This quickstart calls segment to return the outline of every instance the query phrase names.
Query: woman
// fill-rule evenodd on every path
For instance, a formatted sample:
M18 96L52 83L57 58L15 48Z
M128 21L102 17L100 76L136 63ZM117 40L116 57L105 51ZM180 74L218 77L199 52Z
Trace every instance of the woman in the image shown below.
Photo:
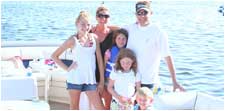
M87 94L89 101L94 105L95 109L99 110L100 109L104 109L104 108L99 96L99 92L101 94L103 90L104 86L103 67L103 62L100 50L99 42L96 35L92 33L89 33L90 27L90 17L88 13L84 11L81 11L75 22L77 29L77 33L73 35L60 46L52 55L52 59L62 68L67 71L68 71L67 78L67 88L69 93L70 99L70 109L77 110L79 109L79 105L80 95L83 91ZM69 48L73 49L72 50L73 56L73 62L68 68L59 58L59 57L64 51L68 49ZM97 87L97 84L96 86L95 69L96 59L94 58L97 58L97 62L99 67L100 75L100 81Z
M106 7L102 6L98 7L96 14L97 25L92 28L91 31L91 32L96 34L98 37L99 42L100 40L100 48L102 57L104 57L104 55L105 51L111 47L112 41L113 30L119 29L119 27L114 26L110 26L106 24L108 23L110 16L109 11ZM101 94L102 99L103 98L105 105L105 109L109 110L110 109L110 105L112 97L110 93L107 90L107 85L106 83L104 89L102 96ZM99 80L99 72L97 68L96 70L96 78L98 82ZM98 64L95 65L98 67ZM105 81L107 83L106 78Z

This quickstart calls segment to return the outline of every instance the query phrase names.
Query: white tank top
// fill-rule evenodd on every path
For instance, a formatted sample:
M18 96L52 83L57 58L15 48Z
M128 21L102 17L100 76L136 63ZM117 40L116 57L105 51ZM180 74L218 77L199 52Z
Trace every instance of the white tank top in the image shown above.
M86 47L82 46L77 38L78 37L74 37L75 41L75 45L73 49L72 50L73 57L73 61L76 61L78 66L77 67L76 69L72 69L72 70L68 72L67 77L67 82L74 84L96 84L95 72L96 66L95 51L96 53L96 42L93 36L91 34L91 38L93 42L93 45L90 47Z

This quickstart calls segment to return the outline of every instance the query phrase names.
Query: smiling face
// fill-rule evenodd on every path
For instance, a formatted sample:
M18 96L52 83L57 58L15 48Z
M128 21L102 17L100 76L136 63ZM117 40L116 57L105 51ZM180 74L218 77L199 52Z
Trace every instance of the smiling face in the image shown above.
M133 63L133 60L131 58L125 57L121 59L120 62L121 66L125 72L130 70Z
M137 97L136 95L136 100L137 102L140 106L141 110L146 110L147 107L152 104L153 99L149 97L145 96L138 95Z
M81 18L77 23L77 28L78 32L83 32L84 33L89 31L91 27L90 26L90 22L88 20Z
M120 71L119 70L123 72L127 72L131 70L135 72L135 76L137 72L137 62L135 54L131 49L127 48L121 48L118 55L117 56L117 57L114 68L116 71Z
M81 11L75 22L76 24L76 25L78 32L82 33L86 33L89 32L90 28L91 28L90 21L90 17L88 13L84 11Z
M149 23L149 19L152 14L153 13L149 10L142 9L140 10L137 12L136 11L136 15L138 23L140 23L141 26L143 26Z
M120 34L116 37L115 42L118 48L122 48L126 45L127 41L127 37L123 34Z
M104 10L100 11L96 14L96 19L99 25L100 24L107 24L110 17L109 12L110 11Z

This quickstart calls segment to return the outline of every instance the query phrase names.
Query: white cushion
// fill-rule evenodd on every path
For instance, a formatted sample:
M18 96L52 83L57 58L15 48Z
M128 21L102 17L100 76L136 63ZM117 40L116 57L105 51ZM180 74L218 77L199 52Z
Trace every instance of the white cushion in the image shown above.
M21 56L21 52L20 48L15 48L10 47L6 48L1 48L1 56L2 60L14 57L15 56Z
M35 78L27 77L20 77L17 76L13 77L3 77L1 80L1 99L4 100L32 100L38 97L37 89L37 82Z
M155 109L162 110L190 110L194 108L194 106L196 98L196 92L171 92L173 93L168 93L161 95L155 96L154 99L154 103L153 101L154 107Z
M32 73L32 77L33 76L37 78L37 81L43 81L44 79L44 82L46 78L46 74L44 73L38 72L40 73Z
M67 71L62 71L58 72L54 71L56 72L52 72L52 81L65 82L66 82L67 77L66 72Z
M15 68L15 66L13 62L11 61L1 61L1 75L2 77L11 76L25 76L26 74L25 70L20 68Z
M198 92L197 95L197 100L195 106L195 108L193 109L198 110L223 110L224 108L224 100L223 100L219 98L215 97L202 93Z
M15 66L13 62L11 61L7 61L9 60L5 61L1 61L1 69L11 68L15 68Z

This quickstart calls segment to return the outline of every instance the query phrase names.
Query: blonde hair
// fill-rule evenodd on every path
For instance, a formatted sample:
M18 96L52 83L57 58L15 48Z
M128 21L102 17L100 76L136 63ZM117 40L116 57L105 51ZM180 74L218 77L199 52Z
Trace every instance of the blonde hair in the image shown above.
M120 49L120 50L116 60L115 65L114 67L116 71L120 70L123 71L123 69L120 63L120 60L126 57L131 59L133 62L131 68L135 73L136 76L137 70L137 61L135 53L130 49L126 48L124 48Z
M109 11L107 7L106 9L106 7L102 5L103 6L98 7L96 12L96 16L102 11Z
M146 87L142 87L138 89L136 93L136 96L143 96L149 98L153 98L153 92L148 88Z
M75 21L75 25L76 24L82 19L87 20L85 21L90 21L91 19L91 18L90 14L86 11L81 11Z

